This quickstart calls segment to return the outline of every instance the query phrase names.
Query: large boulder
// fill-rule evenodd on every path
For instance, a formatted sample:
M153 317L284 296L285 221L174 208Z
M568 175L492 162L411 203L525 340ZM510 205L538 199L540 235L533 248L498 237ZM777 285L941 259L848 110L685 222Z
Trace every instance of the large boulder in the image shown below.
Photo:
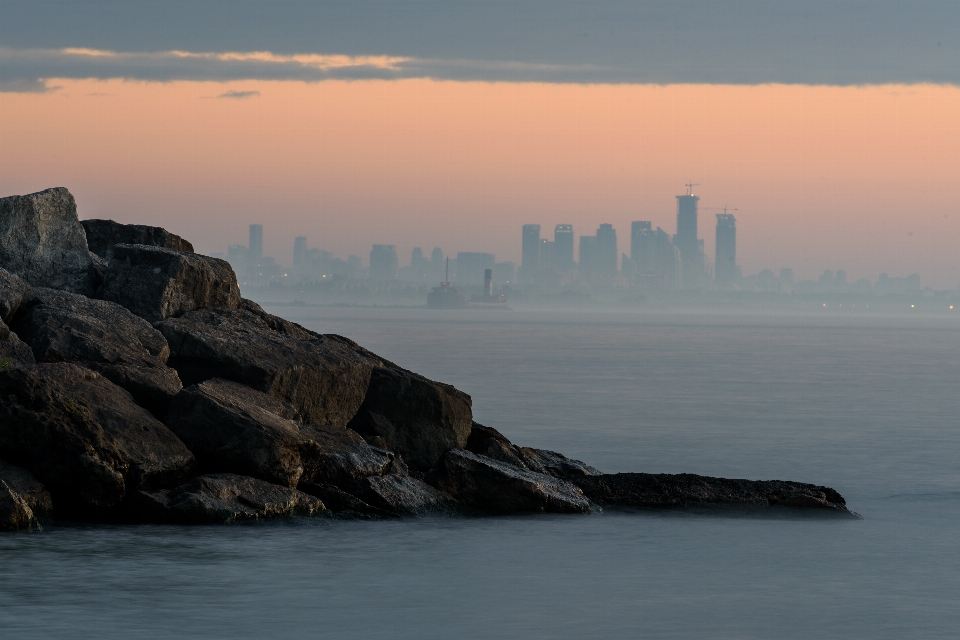
M14 316L30 287L19 277L0 267L0 322L10 323Z
M354 485L351 492L365 503L384 511L399 515L422 515L433 512L447 511L455 507L456 503L450 496L416 478L404 475L389 474L381 476L371 476L363 479Z
M31 285L55 288L88 295L93 293L95 282L92 257L88 249L85 232L78 219L75 200L66 188L53 188L33 194L0 198L0 267L14 273Z
M321 500L326 508L342 517L388 518L399 515L391 511L375 507L336 486L327 484L311 484L301 484L298 489Z
M598 476L584 476L574 480L587 497L601 505L656 508L703 507L748 508L789 507L815 509L847 516L855 515L847 509L844 497L829 487L786 481L757 481L708 477L691 474L675 474L617 473Z
M117 244L142 245L158 247L186 253L194 253L193 245L184 239L160 227L132 224L123 224L112 220L100 219L91 219L80 221L85 231L89 250L109 261L113 256L112 247Z
M465 450L491 458L495 460L537 472L569 480L584 476L603 475L600 471L578 460L568 458L560 453L547 450L516 446L497 430L474 422Z
M168 319L156 325L166 338L171 348L170 365L177 369L183 382L188 385L217 377L238 382L290 403L297 409L306 423L345 427L357 412L367 392L373 370L388 363L348 340L338 336L315 334L289 322L273 322L271 315L244 309L206 309L189 312L180 317Z
M57 508L88 517L106 513L118 507L130 495L138 491L173 486L188 478L194 467L194 456L170 430L134 401L130 394L99 374L74 364L56 363L0 370L0 454L10 462L27 468L49 489L57 502Z
M0 319L0 370L5 370L15 366L26 364L35 364L35 358L33 352L29 346L19 339L17 335L10 331L9 327Z
M193 310L210 307L237 308L242 301L235 274L227 261L201 255L142 245L117 244L112 247L113 254L96 297L122 305L141 317L154 322Z
M349 428L313 425L303 425L301 429L301 437L310 444L311 457L306 462L306 468L303 478L303 482L348 486L358 481L371 476L381 476L400 464L395 458L394 453L371 446L358 434Z
M350 428L367 437L382 437L389 449L400 454L412 470L427 471L447 450L465 448L472 429L472 401L470 396L449 385L433 381L397 367L379 367L373 370L364 401L349 424Z
M570 482L508 464L466 451L454 449L444 454L429 475L428 480L437 488L469 506L483 510L503 513L524 512L590 513L590 503L579 488Z
M34 288L24 298L15 326L16 333L30 346L38 362L74 362L96 371L131 393L136 401L161 418L165 414L170 401L181 389L182 385L176 371L165 364L169 355L169 348L163 335L144 320L117 304L52 289Z
M321 500L297 490L273 484L254 478L225 473L200 476L177 488L140 494L140 504L144 516L149 519L187 523L225 523L295 516L311 516L327 513Z
M39 481L25 469L9 464L0 458L0 531L37 528L41 521L49 517L52 511L52 500L49 493Z

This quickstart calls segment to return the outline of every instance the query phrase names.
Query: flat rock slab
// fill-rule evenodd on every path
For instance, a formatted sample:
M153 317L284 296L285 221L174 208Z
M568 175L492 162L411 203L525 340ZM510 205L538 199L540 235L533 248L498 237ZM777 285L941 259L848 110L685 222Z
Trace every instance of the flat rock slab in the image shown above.
M47 519L52 513L52 500L50 494L38 480L27 470L10 464L0 458L0 531L39 528L41 521Z
M117 244L142 245L158 247L186 253L194 253L193 245L179 236L160 227L132 224L123 224L112 220L98 219L89 219L80 221L86 233L88 247L90 251L108 260L113 257L112 247Z
M30 285L55 288L88 295L93 293L95 282L93 259L87 246L86 235L78 219L75 200L66 188L53 188L33 194L0 198L0 267L20 277Z
M74 364L56 363L0 370L0 454L10 462L26 468L49 489L59 509L82 517L93 518L117 508L131 493L179 484L191 474L195 463L194 456L174 434L145 409L136 404L130 394L99 374Z
M415 516L450 510L456 508L456 501L446 494L418 479L409 476L391 475L373 476L365 478L356 484L352 492L366 503L385 511L400 515L411 515Z
M103 282L96 297L120 304L139 316L154 322L193 310L210 307L237 308L242 301L234 272L227 261L210 257L143 245L116 244L112 247L113 255L103 276Z
M13 317L20 305L30 287L19 277L0 267L0 322L8 323L12 322Z
M517 447L497 430L474 422L466 448L470 452L533 471L568 480L585 476L603 475L601 471L578 460L572 459L554 451L524 447Z
M544 474L531 471L462 450L451 450L442 456L427 480L437 488L469 506L486 511L505 513L527 512L590 513L590 503L579 488L570 482Z
M272 484L253 478L231 474L212 474L198 477L177 488L163 491L140 493L142 507L147 518L186 523L228 523L296 516L312 516L328 513L323 504L319 499L297 490Z
M170 400L183 388L177 372L165 364L169 355L169 349L164 336L147 322L118 304L47 288L34 288L24 297L15 326L16 333L30 346L38 362L74 362L95 370L131 393L136 401L159 417L165 414Z
M333 485L309 483L300 485L298 489L321 500L326 507L338 515L348 517L387 518L396 517L397 514L391 511L375 507Z
M831 488L809 484L783 481L757 481L708 477L691 474L675 474L618 473L583 477L574 480L586 496L600 505L663 508L698 507L734 507L765 508L773 506L817 509L844 515L854 515L847 508L844 498Z

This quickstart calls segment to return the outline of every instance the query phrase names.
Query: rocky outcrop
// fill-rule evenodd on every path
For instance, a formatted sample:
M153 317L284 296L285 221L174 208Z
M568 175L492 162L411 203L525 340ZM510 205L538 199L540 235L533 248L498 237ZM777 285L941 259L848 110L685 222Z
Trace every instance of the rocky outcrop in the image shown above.
M139 316L153 322L194 310L212 307L232 309L240 306L241 298L235 274L225 260L150 246L118 244L112 247L113 254L96 297L120 304Z
M177 488L140 494L140 509L147 519L185 523L226 523L296 516L315 516L327 512L319 499L297 490L272 484L253 478L231 474L213 474L198 477Z
M85 232L79 222L74 198L66 188L53 188L33 194L0 198L0 267L20 277L30 285L55 288L83 294L92 294L94 287L93 261L87 245Z
M472 401L470 396L449 385L432 381L403 369L382 367L373 370L363 403L348 426L366 437L381 437L392 451L398 452L412 469L426 471L448 450L462 448L467 444L472 428Z
M809 484L781 481L757 481L708 477L690 474L675 474L619 473L580 477L574 481L588 498L601 505L658 508L701 507L728 507L753 508L782 507L811 508L847 516L855 515L847 509L844 498L831 488Z
M290 403L297 409L306 423L345 427L357 412L367 392L373 370L386 362L346 339L338 336L313 334L290 323L270 323L267 317L246 309L207 309L189 312L180 317L166 320L156 325L166 338L171 348L170 365L177 369L185 384L192 384L216 377L235 381Z
M590 504L582 491L570 482L544 474L531 471L463 450L452 450L444 454L428 477L428 481L437 488L469 506L486 511L505 513L521 512L590 513Z
M36 478L25 469L9 464L0 458L0 531L39 528L40 522L47 519L52 511L52 500L50 494Z
M390 518L398 515L393 512L375 507L333 485L325 484L311 484L301 484L298 489L321 500L327 509L342 517Z
M22 279L0 267L0 322L10 323L30 287Z
M142 245L157 247L187 253L194 253L193 245L184 239L160 227L132 224L122 224L112 220L97 219L81 220L82 226L86 233L88 247L90 251L108 260L113 257L112 247L117 244Z
M28 468L55 496L58 509L83 517L96 517L115 510L131 493L178 484L188 478L194 466L194 456L170 430L134 401L130 394L97 373L74 364L58 363L0 370L0 454L10 462Z
M310 425L301 426L301 437L310 443L311 458L308 462L303 478L303 482L349 486L362 479L387 473L395 464L394 453L370 446L360 435L348 428Z
M470 452L533 471L569 480L584 476L603 475L600 471L578 460L568 458L556 452L513 445L508 439L495 429L474 422L466 448Z
M146 321L117 304L52 289L33 288L26 296L17 315L16 332L30 347L38 362L74 362L96 371L129 392L137 402L159 417L165 415L169 402L183 387L175 370L164 365L170 353L165 338Z
M14 366L25 364L35 364L35 360L34 355L30 347L20 340L16 334L10 331L9 327L0 320L0 371L6 370Z
M452 510L456 505L455 501L448 495L418 479L404 475L389 474L381 476L370 476L356 483L352 489L353 493L365 503L390 513L400 515L424 515L428 513Z

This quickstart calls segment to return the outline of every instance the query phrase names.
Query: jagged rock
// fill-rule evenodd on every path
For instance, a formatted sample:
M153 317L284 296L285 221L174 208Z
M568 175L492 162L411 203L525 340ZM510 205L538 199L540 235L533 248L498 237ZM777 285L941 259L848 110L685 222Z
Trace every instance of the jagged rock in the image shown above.
M183 387L175 370L165 365L170 352L165 338L146 321L117 304L52 289L34 288L27 295L21 305L15 326L16 333L30 346L38 362L74 362L96 371L131 393L136 401L159 417L165 415L169 402Z
M27 470L10 464L0 458L0 531L5 530L32 529L39 526L40 521L46 519L52 513L52 500L50 494L38 480Z
M14 366L25 364L35 364L34 354L28 345L21 341L18 336L14 333L0 319L0 371L6 370Z
M390 511L375 507L333 485L325 484L301 484L298 489L321 500L328 509L340 515L350 515L369 516L382 518L393 517L397 514Z
M142 245L158 247L186 253L194 253L193 245L184 239L160 227L132 224L123 224L112 220L98 219L88 219L80 222L86 233L88 247L90 251L108 260L113 256L112 247L117 244Z
M363 501L368 504L388 512L403 515L421 515L432 512L449 510L455 506L455 501L448 495L418 479L403 475L387 474L389 475L365 477L352 488L353 493Z
M533 471L568 480L587 475L603 475L600 471L580 461L568 458L559 453L547 450L516 446L497 430L474 422L466 448L470 452Z
M49 489L57 502L57 508L92 517L113 510L132 493L178 484L188 477L194 467L194 456L175 435L145 409L135 403L130 394L97 373L74 364L56 363L0 370L0 454L10 462L27 468Z
M0 322L8 323L11 322L23 299L30 287L21 279L15 275L0 267Z
M148 518L185 523L229 523L248 520L261 520L282 517L319 515L326 512L323 502L314 497L294 489L273 484L254 478L225 473L200 476L177 488L154 492L144 492L140 493L141 507Z
M427 478L437 488L469 506L487 511L500 512L535 512L590 513L590 503L578 487L565 480L521 468L466 451L454 449L444 454Z
M853 515L847 508L844 498L831 488L809 484L783 481L756 481L707 477L691 474L675 474L617 473L598 476L584 476L574 480L588 498L601 505L666 508L673 507L733 507L764 508L772 506L800 507L822 509L844 515Z
M206 309L189 312L178 318L168 319L155 325L167 339L171 349L170 365L177 369L186 385L217 377L236 381L293 404L307 423L345 427L358 410L367 391L372 371L387 362L340 336L314 334L291 323L270 325L269 319L247 309Z
M391 450L401 454L407 464L414 470L428 470L449 449L461 449L466 445L472 429L472 401L470 396L449 385L432 381L403 369L380 367L373 371L364 401L348 426L366 437L382 437Z
M351 429L340 427L306 425L301 427L301 436L312 443L316 456L308 462L304 477L305 482L346 486L369 476L380 476L389 471L396 463L392 452L369 446L362 437Z
M87 295L93 293L94 283L91 254L88 249L85 233L77 217L75 200L66 188L53 188L33 194L0 198L0 266L26 281L29 285L57 288Z
M190 254L152 246L117 244L112 247L113 254L97 294L99 298L118 303L140 316L154 322L190 311L209 307L236 308L241 304L241 298L235 274L227 261L196 254Z

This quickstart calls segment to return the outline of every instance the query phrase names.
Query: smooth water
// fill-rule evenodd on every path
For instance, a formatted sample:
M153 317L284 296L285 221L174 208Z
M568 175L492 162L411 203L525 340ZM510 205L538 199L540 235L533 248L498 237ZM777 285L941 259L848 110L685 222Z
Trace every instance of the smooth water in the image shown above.
M272 308L310 328L346 336L414 371L454 384L473 395L476 421L496 427L518 444L555 449L608 471L687 472L733 477L790 479L831 485L864 519L708 517L674 512L460 519L440 517L389 522L290 522L228 527L50 527L42 534L0 535L0 638L583 638L953 638L960 625L960 319L824 315L751 317L643 314Z

